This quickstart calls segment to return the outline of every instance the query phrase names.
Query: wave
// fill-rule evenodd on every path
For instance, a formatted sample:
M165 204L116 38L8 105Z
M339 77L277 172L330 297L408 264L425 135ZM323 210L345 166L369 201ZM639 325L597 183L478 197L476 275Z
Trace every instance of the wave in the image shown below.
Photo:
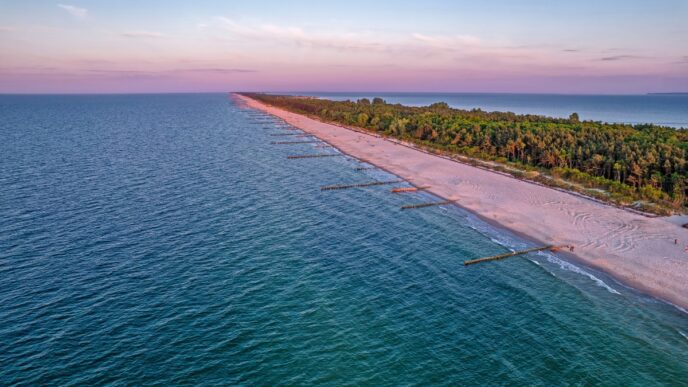
M682 336L687 340L688 340L688 335L680 330L677 329L678 333Z
M687 314L688 314L688 310L672 303L668 302L667 303L677 309L681 312Z
M539 254L545 256L549 262L556 264L562 269L586 276L590 279L597 285L604 288L611 293L619 295L622 293L613 288L602 280L591 273L571 263L561 259L552 254L541 252Z
M491 241L504 247L510 250L526 248L527 244L508 234L503 232L499 233L497 229L476 217L471 214L465 217L468 221L468 226L488 237ZM576 273L584 276L592 280L596 285L601 287L613 294L621 295L621 293L591 273L567 261L563 260L548 252L541 251L536 254L545 257L550 262L555 264L564 270ZM556 277L556 274L548 270L537 261L528 259L542 268L550 274Z
M474 214L457 207L440 207L445 212L449 212L449 216L454 215L465 220L465 225L483 235L489 239L494 243L504 247L512 252L529 247L528 243L524 241L504 230L499 229L482 220ZM554 254L543 251L536 253L543 256L551 263L558 265L561 269L585 276L601 287L613 294L621 295L621 293L599 278L578 266L557 257ZM557 278L556 274L547 269L535 260L529 259L532 262L541 267L548 273Z

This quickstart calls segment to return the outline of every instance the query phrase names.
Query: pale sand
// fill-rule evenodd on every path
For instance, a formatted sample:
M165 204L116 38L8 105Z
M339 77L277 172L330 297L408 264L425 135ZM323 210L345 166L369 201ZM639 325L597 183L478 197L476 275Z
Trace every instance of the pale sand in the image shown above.
M683 250L688 243L688 230L679 226L675 219L645 217L561 191L523 181L504 175L425 153L380 137L321 122L307 117L269 106L243 96L235 95L252 107L282 118L287 122L312 134L354 157L380 167L418 186L430 186L429 192L448 199L457 199L458 205L508 229L545 244L570 244L575 246L575 257L587 265L604 271L623 283L681 307L688 308L688 254Z

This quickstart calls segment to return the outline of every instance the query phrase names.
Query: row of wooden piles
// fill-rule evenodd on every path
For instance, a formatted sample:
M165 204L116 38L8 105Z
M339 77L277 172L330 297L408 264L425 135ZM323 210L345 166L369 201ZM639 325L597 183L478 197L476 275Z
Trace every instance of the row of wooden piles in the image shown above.
M555 252L564 249L568 249L573 252L573 247L568 245L557 246L555 245L546 245L527 249L500 254L492 256L464 261L466 266L484 262L499 260L528 253L542 251L551 251ZM385 181L372 181L349 184L329 185L319 187L323 191L329 191L371 187L403 183L408 181L400 179ZM400 210L414 209L453 204L458 200L444 200L439 201L402 205ZM309 140L303 141L272 141L271 145L308 144L320 144L313 146L319 148L334 148L334 147L318 139L313 141ZM334 157L351 157L341 153L324 153L318 154L288 155L286 159L300 159ZM415 192L429 189L429 186L414 186L410 187L398 187L391 189L391 193L404 193ZM299 131L302 133L282 133L270 134L270 136L278 137L282 136L307 137L313 137L311 134L303 133L299 129L288 126L280 129ZM357 171L362 171L376 169L374 166L361 166L354 168ZM274 121L265 121L260 123L274 123Z

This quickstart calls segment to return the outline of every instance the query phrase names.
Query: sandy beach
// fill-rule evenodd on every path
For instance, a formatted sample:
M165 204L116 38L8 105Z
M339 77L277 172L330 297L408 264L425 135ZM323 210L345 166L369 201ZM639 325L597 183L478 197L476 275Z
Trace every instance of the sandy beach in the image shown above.
M684 308L688 308L688 253L684 250L688 244L688 230L679 226L685 218L650 218L571 194L426 153L384 138L325 123L300 115L266 105L241 95L234 94L249 106L277 116L331 144L347 154L385 169L418 186L430 186L430 192L446 199L457 200L457 204L491 222L545 244L567 244L575 246L575 258L584 264L604 271L622 283Z

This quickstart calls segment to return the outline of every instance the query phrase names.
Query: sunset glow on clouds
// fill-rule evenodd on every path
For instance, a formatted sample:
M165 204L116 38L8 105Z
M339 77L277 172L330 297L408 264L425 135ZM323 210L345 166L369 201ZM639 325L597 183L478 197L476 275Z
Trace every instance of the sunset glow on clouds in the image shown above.
M688 90L688 7L684 1L636 1L578 2L564 6L543 1L511 2L380 2L374 5L353 1L327 5L322 2L194 2L178 1L132 2L78 1L59 3L33 1L0 3L0 92L133 92L258 90L269 91L478 91L589 93L636 93Z

